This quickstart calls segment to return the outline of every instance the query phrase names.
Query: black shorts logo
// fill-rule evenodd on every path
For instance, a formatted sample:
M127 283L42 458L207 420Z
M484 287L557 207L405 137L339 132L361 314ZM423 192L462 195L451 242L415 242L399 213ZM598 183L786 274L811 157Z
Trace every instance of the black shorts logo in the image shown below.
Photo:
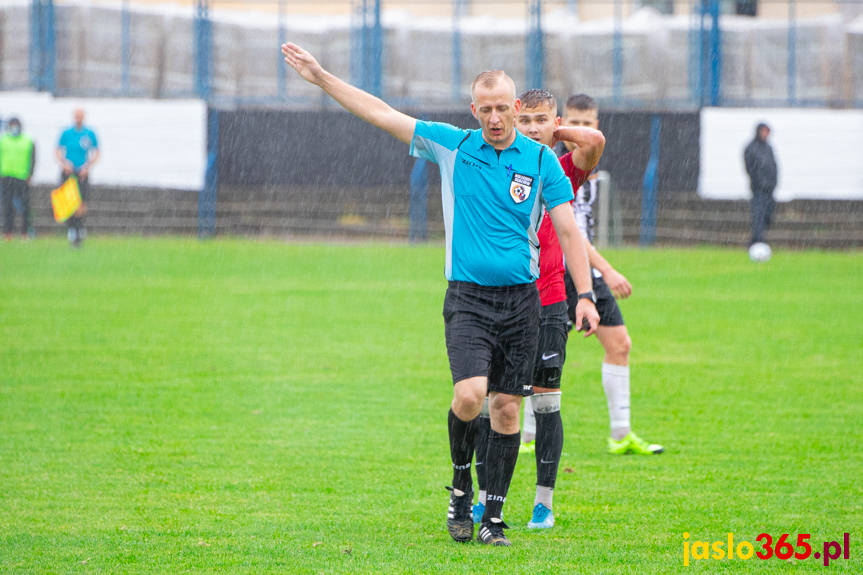
M510 194L513 200L517 204L522 203L530 197L533 181L532 177L516 173L514 173L512 177L510 188Z

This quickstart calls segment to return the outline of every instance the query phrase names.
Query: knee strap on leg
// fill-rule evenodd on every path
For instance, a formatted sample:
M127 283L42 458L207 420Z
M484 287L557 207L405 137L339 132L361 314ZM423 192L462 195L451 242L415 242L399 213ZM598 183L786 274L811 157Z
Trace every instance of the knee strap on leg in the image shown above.
M551 392L534 394L531 401L533 406L534 412L538 414L545 414L560 411L561 401L561 392L557 391L558 392Z

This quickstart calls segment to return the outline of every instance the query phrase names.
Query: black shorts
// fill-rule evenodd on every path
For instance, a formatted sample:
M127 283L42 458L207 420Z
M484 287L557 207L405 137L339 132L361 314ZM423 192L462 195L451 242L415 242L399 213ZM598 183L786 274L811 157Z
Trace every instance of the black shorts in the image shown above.
M599 326L613 327L624 325L622 313L610 289L601 277L593 277L593 281L592 288L597 299L596 306L598 312L600 316ZM569 274L565 274L565 280L567 300L569 311L569 317L571 322L575 322L575 309L577 302L577 292Z
M540 317L539 341L533 374L533 384L540 387L560 389L562 369L565 361L566 347L568 336L568 318L566 301L556 303L542 307Z
M89 195L89 176L81 178L77 171L73 174L78 178L79 195L80 194L82 202L87 202ZM60 177L60 186L70 177L61 172Z
M524 396L532 395L532 368L536 352L539 327L540 303L538 291L534 283L500 287L481 286L473 283L451 281L446 293L443 311L446 341L453 383L472 377L481 376L488 377L488 391Z

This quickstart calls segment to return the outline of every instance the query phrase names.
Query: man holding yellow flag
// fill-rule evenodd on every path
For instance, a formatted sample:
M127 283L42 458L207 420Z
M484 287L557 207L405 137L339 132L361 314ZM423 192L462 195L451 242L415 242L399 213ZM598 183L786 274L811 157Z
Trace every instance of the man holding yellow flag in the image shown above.
M34 141L27 135L22 133L21 121L17 118L11 118L8 123L8 130L0 139L0 189L2 189L2 206L4 217L4 237L8 242L12 239L14 220L14 205L16 198L20 204L22 213L22 223L21 230L22 238L27 238L30 222L30 202L29 185L35 166L36 157Z
M86 235L86 230L84 226L84 219L86 212L86 205L89 188L89 171L99 158L99 150L98 141L94 132L84 125L85 114L83 109L76 109L74 113L74 125L65 130L61 135L56 151L56 158L62 169L62 177L63 181L74 175L77 179L81 200L81 204L76 213L67 219L68 237L70 244L74 247L79 247Z

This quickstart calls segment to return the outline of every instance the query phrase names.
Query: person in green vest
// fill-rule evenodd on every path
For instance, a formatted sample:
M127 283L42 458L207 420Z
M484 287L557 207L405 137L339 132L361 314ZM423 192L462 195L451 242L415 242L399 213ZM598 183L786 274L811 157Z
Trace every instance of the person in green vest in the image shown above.
M23 218L21 229L22 237L27 238L30 225L30 201L29 184L35 168L36 156L35 145L31 137L22 133L21 121L17 118L11 118L8 123L8 130L0 139L0 189L2 189L2 206L4 217L4 236L7 241L12 239L14 220L14 205L16 201L20 204Z

